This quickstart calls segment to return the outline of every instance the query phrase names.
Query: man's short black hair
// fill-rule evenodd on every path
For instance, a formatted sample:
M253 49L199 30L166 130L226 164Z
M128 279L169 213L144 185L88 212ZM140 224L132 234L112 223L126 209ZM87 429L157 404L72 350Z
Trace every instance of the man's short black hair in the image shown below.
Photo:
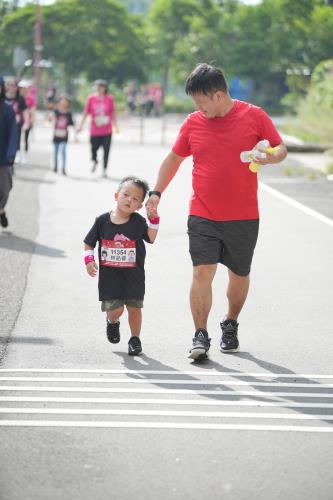
M219 90L221 91L228 92L228 86L224 75L222 71L218 68L216 66L205 63L199 63L195 68L188 77L186 81L185 90L187 94L192 96L196 94L201 93L208 95Z
M142 200L144 200L149 190L149 186L147 182L134 176L127 176L120 181L118 188L118 192L120 191L124 184L129 183L131 183L142 189L143 193L143 197Z

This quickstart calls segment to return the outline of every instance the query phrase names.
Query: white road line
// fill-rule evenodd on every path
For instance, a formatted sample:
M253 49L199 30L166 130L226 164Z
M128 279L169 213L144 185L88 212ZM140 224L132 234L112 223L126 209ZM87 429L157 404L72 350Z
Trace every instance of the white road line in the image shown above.
M140 421L136 422L96 421L67 421L27 420L0 420L0 427L65 427L88 428L116 428L151 429L168 429L191 430L234 430L257 431L301 432L324 433L333 433L333 427L319 426L321 427L309 426L262 425L230 424L213 424L158 422L144 422Z
M98 410L94 409L57 409L35 408L0 408L0 414L29 414L33 415L37 414L68 415L101 415L134 416L147 416L170 417L183 417L228 418L240 418L279 419L312 420L333 420L333 415L303 414L299 414L290 413L286 414L280 413L262 413L236 412L182 411L146 410L118 410L102 409Z
M51 403L61 403L74 404L78 403L91 404L119 404L168 405L191 406L242 406L296 408L321 408L329 409L333 408L333 404L327 403L319 403L280 401L269 402L265 401L237 401L215 400L208 400L196 399L192 400L172 399L167 399L129 398L79 398L57 397L0 397L0 402L28 402Z
M284 387L309 388L333 388L333 384L325 383L300 383L292 382L288 383L280 382L259 382L255 381L251 382L244 381L224 380L210 381L179 379L167 380L169 379L134 379L128 378L124 379L110 378L78 378L72 377L68 378L64 377L0 377L0 384L4 381L17 382L64 382L95 383L138 384L161 384L170 385L174 384L185 385L222 385L239 386Z
M250 377L292 378L331 379L333 379L333 374L306 374L284 373L260 372L250 372L226 371L210 370L208 373L202 370L192 371L162 370L135 370L123 369L115 370L75 369L56 369L12 368L10 369L0 369L0 373L69 373L80 373L103 374L139 374L162 375L173 375L177 376L184 375L205 376Z
M270 397L274 397L278 396L283 397L323 398L333 398L333 393L311 393L305 392L301 393L287 392L275 392L244 391L235 391L231 390L225 391L219 390L213 391L213 390L179 389L147 389L125 388L108 388L92 387L88 388L84 387L51 387L29 386L0 386L0 391L12 391L45 392L82 392L105 393L130 393L153 394L177 394L202 395L227 396L236 397L241 396Z
M325 216L290 197L283 194L279 191L261 182L258 183L260 189L272 195L282 201L296 208L304 213L313 217L321 222L333 227L333 220Z

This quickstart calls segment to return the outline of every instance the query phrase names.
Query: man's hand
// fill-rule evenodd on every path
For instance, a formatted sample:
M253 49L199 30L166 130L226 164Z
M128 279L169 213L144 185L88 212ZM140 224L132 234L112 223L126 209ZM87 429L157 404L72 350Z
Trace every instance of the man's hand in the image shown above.
M90 261L86 266L87 273L92 277L95 277L97 273L98 267L95 261Z

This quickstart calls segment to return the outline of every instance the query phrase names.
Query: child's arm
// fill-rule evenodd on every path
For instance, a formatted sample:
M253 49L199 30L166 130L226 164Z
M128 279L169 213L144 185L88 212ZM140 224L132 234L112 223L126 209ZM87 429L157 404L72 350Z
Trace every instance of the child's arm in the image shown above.
M160 218L158 214L156 209L151 208L148 210L147 208L147 215L149 223L147 232L149 239L151 243L154 243L155 239L156 239L159 227Z
M94 256L94 248L86 244L84 244L84 262L86 266L87 273L92 277L95 277L97 273L98 267L95 261Z

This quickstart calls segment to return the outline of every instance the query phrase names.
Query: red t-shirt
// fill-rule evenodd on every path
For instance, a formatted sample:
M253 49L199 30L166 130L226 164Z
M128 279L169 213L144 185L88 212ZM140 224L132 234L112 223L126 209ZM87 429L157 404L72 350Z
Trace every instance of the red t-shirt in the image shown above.
M114 100L112 95L106 94L108 95L100 96L93 95L89 96L85 108L84 112L91 114L90 136L99 136L110 135L112 132L112 119L115 108Z
M257 175L249 170L247 163L242 163L239 156L242 151L251 150L260 140L268 139L272 147L282 143L282 139L267 114L260 108L242 101L234 100L234 106L225 116L208 119L199 111L189 115L184 122L172 150L176 154L182 157L193 156L192 186L193 190L190 202L190 215L195 215L212 220L220 221L257 219L259 216L257 194Z

